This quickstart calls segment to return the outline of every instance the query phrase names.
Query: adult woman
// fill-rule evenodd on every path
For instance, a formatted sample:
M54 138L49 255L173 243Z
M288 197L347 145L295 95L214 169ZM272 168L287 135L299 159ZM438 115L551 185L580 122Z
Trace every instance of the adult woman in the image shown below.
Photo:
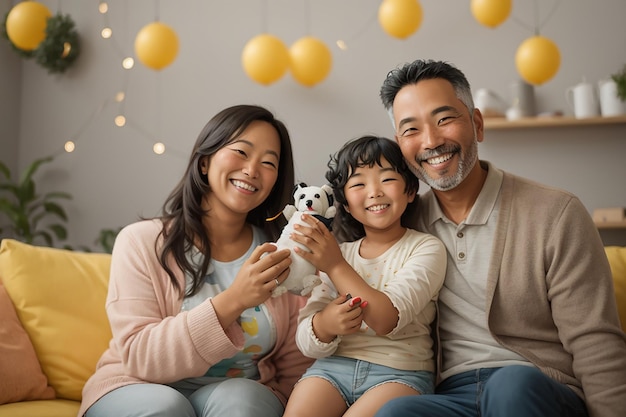
M263 242L277 238L281 225L265 220L281 210L290 199L294 180L293 162L289 135L284 125L265 109L257 106L239 105L222 110L208 122L196 141L185 174L165 202L162 216L129 225L119 233L113 250L107 309L114 338L83 391L83 401L79 416L223 416L280 416L294 383L311 362L300 354L294 340L297 313L305 300L290 294L270 299L272 290L286 278L290 262L288 250L276 251L273 245Z

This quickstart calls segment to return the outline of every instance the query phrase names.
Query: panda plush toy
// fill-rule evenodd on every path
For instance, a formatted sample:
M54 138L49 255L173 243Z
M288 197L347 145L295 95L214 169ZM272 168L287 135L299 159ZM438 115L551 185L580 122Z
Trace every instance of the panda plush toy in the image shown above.
M306 247L289 238L290 234L295 232L294 225L298 224L309 227L301 218L303 213L308 213L323 222L331 230L332 219L335 215L336 209L333 204L333 196L332 189L329 185L317 186L309 186L303 182L294 187L294 205L287 205L282 213L288 221L276 243L278 249L292 249L290 271L287 278L273 291L272 296L277 297L287 292L299 295L308 295L317 284L321 283L316 269L312 264L293 251L295 245L308 252Z

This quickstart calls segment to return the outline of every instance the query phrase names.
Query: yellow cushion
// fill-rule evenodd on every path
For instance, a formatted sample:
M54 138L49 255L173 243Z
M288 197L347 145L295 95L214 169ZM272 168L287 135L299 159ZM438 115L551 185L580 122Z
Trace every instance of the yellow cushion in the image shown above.
M110 262L110 254L72 252L67 250L33 246L9 239L3 239L0 246L0 277L15 307L16 312L34 347L43 370L59 398L81 401L82 389L86 381L94 373L96 364L112 337L105 309Z
M614 246L607 246L605 249L610 265L612 273L619 315L622 327L626 333L626 247Z
M0 406L0 417L76 417L80 406L80 402L60 399L55 400L33 401L26 401L17 403L13 403Z

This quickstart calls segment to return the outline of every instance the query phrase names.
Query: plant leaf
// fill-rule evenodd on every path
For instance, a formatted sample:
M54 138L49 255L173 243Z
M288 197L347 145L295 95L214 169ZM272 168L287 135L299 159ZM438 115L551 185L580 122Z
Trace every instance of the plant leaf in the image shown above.
M35 188L35 183L31 179L20 184L17 190L17 197L21 206L26 207L26 205L36 199Z
M67 230L63 224L54 224L50 225L43 221L52 215L67 223L68 217L64 207L51 200L72 199L71 194L64 192L49 192L41 196L36 193L36 184L33 177L40 166L53 160L52 156L38 159L31 163L22 174L19 182L12 182L10 172L5 164L0 162L0 178L6 177L7 181L0 183L0 213L10 220L8 224L3 225L4 231L15 231L11 234L26 243L32 243L38 239L43 241L49 246L53 246L54 241L53 234L58 240L67 239ZM41 230L39 229L41 221Z
M56 236L58 240L63 240L67 238L67 232L66 228L62 225L58 224L53 224L48 227L48 228L53 231Z
M53 202L44 202L44 204L45 212L49 214L54 214L66 221L68 220L65 210L59 205Z
M33 242L36 237L40 237L44 239L46 242L47 246L51 247L53 245L53 241L52 237L48 232L44 231L38 231L31 237L30 242L26 242L29 243L33 243Z
M6 179L10 180L11 179L11 175L10 171L6 165L1 161L0 162L0 172L4 175Z
M54 159L52 156L42 158L38 159L31 163L27 168L22 174L20 178L20 185L32 180L31 179L32 175L36 172L40 165L50 162Z
M27 216L26 216L21 212L15 212L15 216L14 220L16 232L22 236L32 236L31 226Z
M40 211L37 215L33 215L34 208L31 208L28 212L27 216L31 218L31 226L35 231L37 228L37 226L42 218L46 216L46 211ZM41 205L37 205L39 206L35 208L38 208L42 206Z
M12 203L12 202L5 198L0 198L0 212L5 212L3 213L9 214L15 212L16 210L15 204Z
M17 197L18 193L19 193L19 189L16 185L8 183L3 183L5 184L0 184L0 190L6 190L10 192L15 196Z
M54 198L62 198L70 200L74 197L70 194L65 192L48 192L50 193L46 193L43 197L46 201L47 200Z

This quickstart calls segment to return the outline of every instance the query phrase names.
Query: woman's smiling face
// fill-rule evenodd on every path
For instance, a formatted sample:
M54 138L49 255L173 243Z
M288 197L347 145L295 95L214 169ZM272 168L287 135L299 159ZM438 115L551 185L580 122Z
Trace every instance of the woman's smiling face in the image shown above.
M219 210L220 207L231 212L245 215L249 212L263 203L270 193L277 179L280 156L280 141L278 133L272 125L263 121L254 121L238 136L210 157L204 158L201 163L202 169L207 171L209 185L211 190L205 198L206 202L211 210Z

